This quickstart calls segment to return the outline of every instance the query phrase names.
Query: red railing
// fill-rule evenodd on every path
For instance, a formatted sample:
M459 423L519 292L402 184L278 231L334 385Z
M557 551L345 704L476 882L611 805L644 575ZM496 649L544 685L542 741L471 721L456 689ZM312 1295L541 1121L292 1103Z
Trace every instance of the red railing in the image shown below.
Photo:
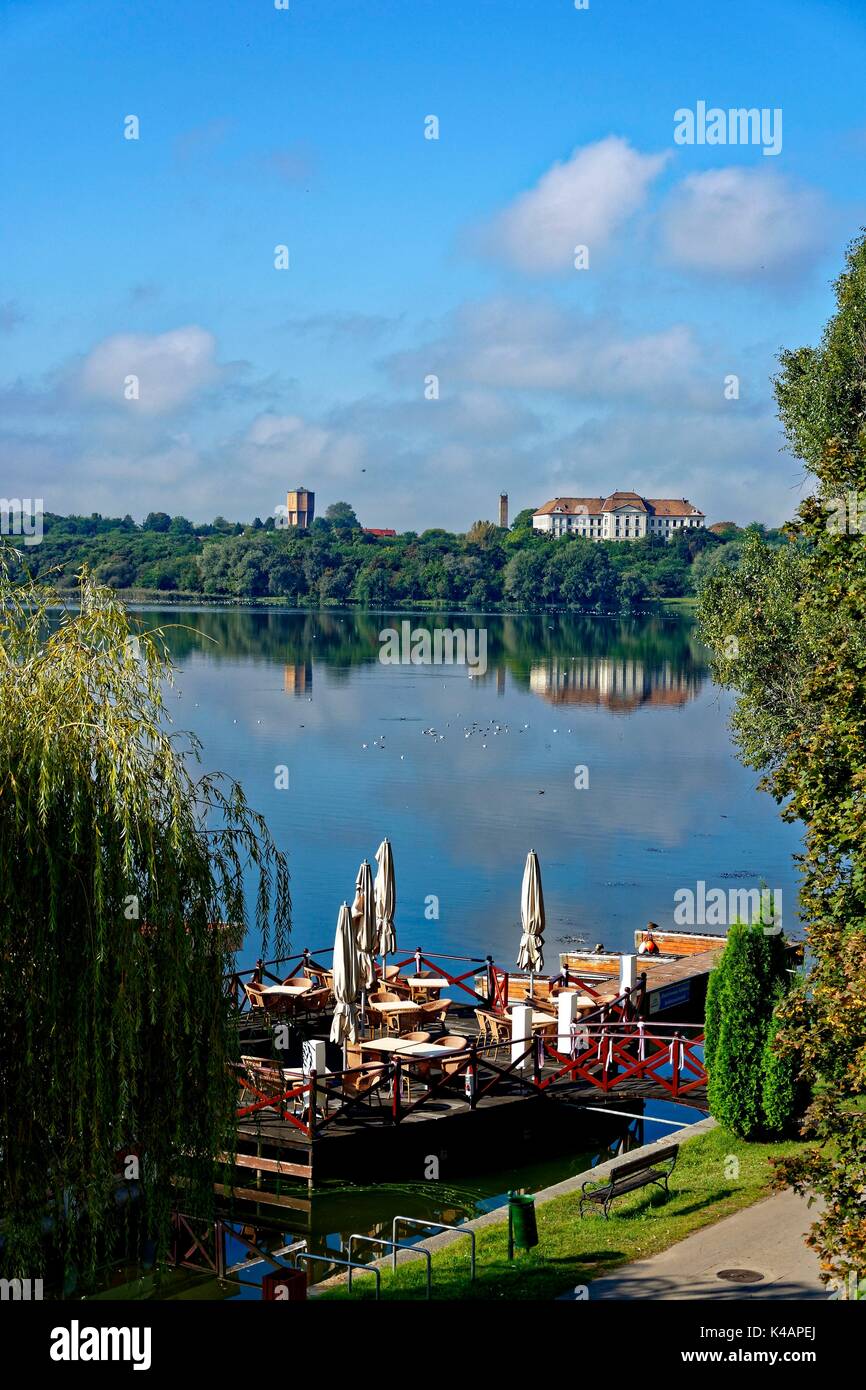
M254 1070L247 1068L242 1064L234 1064L232 1068L238 1077L242 1094L242 1102L235 1111L239 1121L255 1115L262 1115L265 1110L275 1111L278 1118L292 1125L308 1137L312 1137L315 1125L316 1073L311 1071L309 1078L299 1084L287 1084L283 1086L265 1088L266 1083L256 1077ZM305 1095L311 1097L307 1104L307 1110L312 1119L310 1124L287 1110L287 1105ZM253 1102L243 1101L245 1092L257 1097Z
M552 1094L582 1082L608 1094L636 1079L654 1082L674 1101L688 1096L707 1084L702 1052L704 1036L700 1025L648 1025L641 1021L609 1021L597 1023L579 1022L570 1029L571 1050L567 1052L539 1033L532 1037L520 1054L501 1064L497 1053L512 1045L504 1042L485 1044L468 1038L466 1050L449 1055L439 1076L431 1074L430 1062L397 1053L388 1062L370 1063L329 1075L325 1083L313 1071L303 1083L269 1089L251 1073L240 1076L243 1091L257 1098L238 1107L239 1120L271 1110L312 1140L329 1126L361 1110L395 1124L433 1104L446 1091L452 1099L462 1085L466 1107L472 1111L484 1097L505 1084L538 1094ZM379 1085L347 1089L348 1078L379 1079ZM308 1098L301 1117L290 1112L288 1105L302 1097ZM413 1099L411 1084L414 1080L424 1088ZM403 1084L409 1080L409 1098L404 1101ZM316 1103L323 1098L322 1114ZM693 1036L683 1036L688 1027Z
M318 957L334 953L332 946L312 952L307 948L297 954L264 962L259 959L255 966L231 972L223 978L223 994L232 1001L239 1013L248 1013L252 1008L244 987L248 983L262 983L266 981L277 985L294 973L297 968L323 972L329 970L319 962Z
M572 1084L579 1078L604 1092L611 1091L634 1079L654 1081L673 1099L685 1096L706 1085L707 1078L702 1054L704 1035L701 1025L649 1025L642 1021L621 1024L601 1023L585 1025L582 1020L572 1028L572 1049L570 1055L560 1051L548 1040L542 1039L545 1055L558 1065L558 1069L539 1080L539 1090L549 1090L564 1079ZM684 1034L686 1028L694 1029L693 1035L687 1038Z
M409 965L418 973L425 968L434 972L436 976L445 980L449 986L459 988L475 1002L486 1006L490 1003L488 996L479 994L474 987L479 965L488 970L492 962L491 958L477 958L439 953L426 954L419 946L413 953L401 960L394 958L388 962L401 970ZM455 976L444 966L439 963L443 961L469 962L470 968L461 974ZM472 988L465 982L471 978L473 982ZM387 988L387 980L383 981Z

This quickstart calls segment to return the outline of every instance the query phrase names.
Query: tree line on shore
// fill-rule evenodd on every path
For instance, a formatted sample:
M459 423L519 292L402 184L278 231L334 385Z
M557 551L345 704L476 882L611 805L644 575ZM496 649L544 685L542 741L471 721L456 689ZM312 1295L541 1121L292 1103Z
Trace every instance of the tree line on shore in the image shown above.
M744 540L756 534L772 547L786 545L785 535L756 523L742 529L731 524L685 532L668 541L653 537L627 542L592 542L578 536L553 538L532 529L532 509L521 512L509 529L479 520L464 534L435 529L386 537L364 531L349 503L335 503L308 530L282 529L271 517L246 524L217 517L212 523L195 525L185 517L151 512L140 525L131 517L67 516L45 513L42 544L29 549L24 560L31 575L73 588L77 571L85 564L98 582L120 592L133 591L247 600L285 600L301 606L343 605L382 606L422 601L479 608L504 607L531 610L551 605L622 612L651 600L694 595L702 581L720 569L737 569Z

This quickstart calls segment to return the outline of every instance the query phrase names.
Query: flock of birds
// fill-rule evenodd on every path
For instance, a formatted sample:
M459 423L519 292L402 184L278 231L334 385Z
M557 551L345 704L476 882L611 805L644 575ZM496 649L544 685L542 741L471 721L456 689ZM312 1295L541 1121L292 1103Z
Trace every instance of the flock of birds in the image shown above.
M462 729L464 739L478 737L484 740L501 734L508 735L511 731L509 725L500 723L494 720L485 723L474 721ZM433 726L422 728L421 734L432 738L435 743L444 741L447 735ZM385 748L385 734L372 741L372 747ZM517 728L516 732L521 735L531 727L528 722ZM365 741L361 746L365 751L371 745ZM451 721L446 721L445 728L451 728ZM482 742L481 746L486 749L488 743ZM552 733L556 734L560 731L553 728ZM573 730L569 728L566 733L571 734Z

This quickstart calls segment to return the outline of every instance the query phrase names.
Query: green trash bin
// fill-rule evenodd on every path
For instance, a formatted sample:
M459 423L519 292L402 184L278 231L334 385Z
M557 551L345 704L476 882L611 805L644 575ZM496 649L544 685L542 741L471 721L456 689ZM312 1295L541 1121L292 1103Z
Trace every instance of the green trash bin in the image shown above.
M527 1250L539 1245L533 1194L509 1192L509 1221L512 1234L512 1244L518 1248Z

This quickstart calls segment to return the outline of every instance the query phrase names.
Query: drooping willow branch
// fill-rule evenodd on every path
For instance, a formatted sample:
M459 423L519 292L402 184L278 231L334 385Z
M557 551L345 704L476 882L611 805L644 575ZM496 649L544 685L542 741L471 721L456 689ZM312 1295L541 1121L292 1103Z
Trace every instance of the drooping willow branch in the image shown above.
M58 1254L82 1271L111 1255L123 1218L114 1193L123 1155L134 1152L138 1162L141 1221L159 1250L166 1248L173 1184L182 1183L186 1209L205 1211L211 1202L215 1156L234 1148L234 1091L226 1067L234 1042L221 982L238 935L254 923L263 950L285 955L291 916L288 869L262 818L249 807L240 786L219 775L194 776L199 744L173 731L163 695L173 670L163 630L146 631L104 590L80 574L76 606L60 606L52 589L12 575L9 553L0 549L0 1216L4 1222L3 1272L31 1277L43 1268L47 1209Z

